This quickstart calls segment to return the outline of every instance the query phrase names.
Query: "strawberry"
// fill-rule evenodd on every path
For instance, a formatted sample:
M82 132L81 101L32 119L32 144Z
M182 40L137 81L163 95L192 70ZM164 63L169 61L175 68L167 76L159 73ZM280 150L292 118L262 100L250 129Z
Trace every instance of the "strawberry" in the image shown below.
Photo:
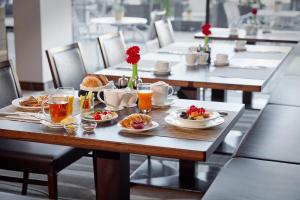
M94 120L101 120L101 115L100 114L96 114L94 117Z

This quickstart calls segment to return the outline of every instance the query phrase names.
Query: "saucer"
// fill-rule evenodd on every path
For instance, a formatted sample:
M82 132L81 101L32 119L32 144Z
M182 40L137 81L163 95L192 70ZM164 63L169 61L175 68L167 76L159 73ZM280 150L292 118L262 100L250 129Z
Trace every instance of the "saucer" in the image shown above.
M104 109L108 111L120 111L124 109L124 107L114 108L106 106Z
M138 105L136 103L128 106L124 106L124 107L129 108L136 107Z
M220 67L227 66L229 65L229 61L228 60L222 63L219 63L215 61L214 64L216 67Z
M41 120L41 122L40 120L41 124L44 124L42 125L49 127L47 128L57 129L61 129L65 127L63 125L59 123L55 124L50 122L46 120Z
M199 66L207 66L208 64L208 62L204 63L198 63Z
M186 66L191 67L197 66L197 61L195 64L190 64L186 63L185 62Z
M165 108L171 106L173 103L174 105L174 99L167 99L165 103L160 105L157 105L153 104L152 107L155 108Z
M167 71L158 71L154 70L154 74L157 75L162 75L160 76L165 75L170 75L171 74L171 70Z
M235 46L234 51L237 52L242 52L247 50L247 48L246 47L242 48L236 48Z

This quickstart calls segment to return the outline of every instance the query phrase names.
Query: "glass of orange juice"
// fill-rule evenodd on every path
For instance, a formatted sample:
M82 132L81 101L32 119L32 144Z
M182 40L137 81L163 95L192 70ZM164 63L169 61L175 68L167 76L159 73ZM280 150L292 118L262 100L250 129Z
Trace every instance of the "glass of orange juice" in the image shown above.
M67 108L68 116L72 116L73 112L74 96L74 88L70 87L60 87L57 89L58 93L63 94L67 96L68 96L68 106Z
M140 111L140 112L145 113L149 113L151 111L152 105L152 91L150 87L152 85L149 83L141 83L137 85L138 95L138 107Z

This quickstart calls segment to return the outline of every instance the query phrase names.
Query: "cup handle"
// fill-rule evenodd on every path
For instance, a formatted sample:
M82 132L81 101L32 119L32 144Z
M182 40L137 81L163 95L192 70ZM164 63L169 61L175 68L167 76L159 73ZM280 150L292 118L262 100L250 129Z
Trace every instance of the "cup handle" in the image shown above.
M43 100L42 103L42 113L45 117L47 121L48 120L51 118L49 112L48 114L45 110L46 105L46 101Z
M100 96L101 93L104 93L104 90L102 89L98 91L97 96L98 100L103 103L106 104L105 101L106 100L103 100Z
M172 92L168 94L168 97L173 95L174 91L174 88L172 86L168 86L168 90Z

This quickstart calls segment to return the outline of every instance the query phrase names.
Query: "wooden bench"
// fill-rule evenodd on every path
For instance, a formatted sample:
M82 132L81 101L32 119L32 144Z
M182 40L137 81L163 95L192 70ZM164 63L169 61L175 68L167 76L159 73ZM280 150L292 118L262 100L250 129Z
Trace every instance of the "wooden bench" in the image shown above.
M202 199L203 200L256 200L295 199L299 199L300 193L299 187L300 183L300 165L291 164L259 160L243 158L234 158L226 164L208 190Z

